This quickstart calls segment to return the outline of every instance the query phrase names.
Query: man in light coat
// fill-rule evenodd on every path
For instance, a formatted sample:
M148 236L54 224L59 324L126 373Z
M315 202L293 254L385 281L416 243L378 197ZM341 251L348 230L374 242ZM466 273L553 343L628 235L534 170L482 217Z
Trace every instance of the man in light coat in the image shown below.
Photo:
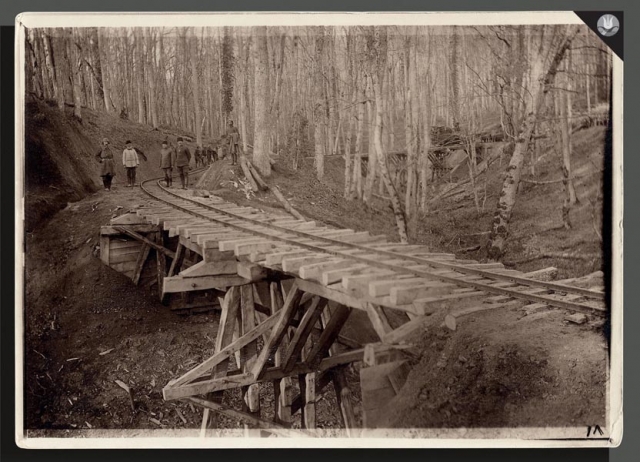
M135 185L136 173L136 169L139 164L138 152L134 149L130 140L127 140L125 144L125 148L123 152L123 165L127 172L127 178L128 182L127 187L132 187Z

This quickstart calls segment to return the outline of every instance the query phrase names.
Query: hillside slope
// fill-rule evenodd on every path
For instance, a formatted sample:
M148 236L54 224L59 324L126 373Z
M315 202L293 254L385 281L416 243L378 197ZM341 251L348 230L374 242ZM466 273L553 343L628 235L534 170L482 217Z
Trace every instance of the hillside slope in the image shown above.
M82 123L75 119L69 107L63 115L57 108L41 101L31 101L26 105L25 124L25 218L27 231L31 231L43 221L71 202L77 201L103 187L99 173L99 164L95 159L102 137L108 137L116 153L116 176L113 184L115 190L125 182L126 174L119 157L126 141L130 140L147 155L148 162L142 161L137 173L138 180L161 176L159 165L159 150L166 135L175 144L176 135L192 136L175 130L154 130L149 126L121 119L116 116L83 108ZM186 143L191 149L194 143Z

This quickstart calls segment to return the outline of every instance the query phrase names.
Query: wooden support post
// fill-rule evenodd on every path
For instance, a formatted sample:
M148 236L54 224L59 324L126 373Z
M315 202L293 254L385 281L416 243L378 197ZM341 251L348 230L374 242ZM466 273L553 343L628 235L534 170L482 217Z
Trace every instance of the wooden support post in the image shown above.
M316 372L304 374L299 376L300 395L304 398L304 404L300 411L302 412L301 419L301 427L307 429L312 429L316 428L316 383L315 385Z
M366 310L371 323L374 329L378 335L381 339L389 332L393 330L390 324L386 315L381 307L377 305L370 303L366 303Z
M166 274L166 255L162 252L156 250L157 268L157 290L160 301L163 299L162 293L163 281ZM157 243L164 247L164 242L162 231L157 232Z
M150 253L151 247L146 243L144 243L141 248L139 253L134 272L132 279L134 284L137 285L139 284L141 274L148 257Z
M264 346L254 366L251 371L256 380L260 379L262 375L268 358L275 353L276 350L280 345L288 329L290 322L297 310L298 304L302 296L303 292L298 289L296 281L294 283L288 294L281 313L278 323L272 331L268 341Z
M288 373L293 369L299 357L301 351L320 316L327 303L326 299L316 296L312 300L311 304L305 312L288 349L283 359L283 370Z
M275 408L274 417L274 421L290 426L292 413L291 408L291 396L292 382L290 377L284 377L273 382L274 392L274 404ZM281 284L277 282L271 282L269 285L270 293L272 316L281 310L284 303L283 294L281 290ZM283 351L286 349L289 342L289 334L286 332L280 347L276 350L275 357L275 366L279 368L282 364Z
M356 420L353 405L353 397L346 378L346 369L343 367L338 367L326 373L330 376L334 386L336 397L343 423L348 437L352 437L356 436ZM322 328L325 329L328 325L331 315L328 307L322 312L321 321ZM338 353L338 348L333 344L329 349L329 355L333 356Z
M344 305L338 305L328 322L320 337L309 353L307 361L310 365L317 365L326 356L330 348L338 336L343 326L346 322L352 309Z
M167 276L171 277L175 275L177 271L179 271L182 265L185 253L185 247L180 243L179 243L174 257Z
M252 285L248 284L240 287L241 309L241 336L251 331L256 327L253 293ZM243 391L243 395L245 405L249 413L256 415L259 419L260 413L259 386L257 383L247 387ZM244 372L249 372L257 358L257 341L253 341L243 348L243 353L240 357L244 357L244 362L242 366ZM246 424L245 429L250 428Z
M218 332L216 339L215 351L219 352L226 346L232 342L235 325L237 321L237 314L240 307L240 290L236 287L231 287L227 292L224 298L223 303ZM211 428L215 426L217 422L216 416L210 416L210 410L205 408L201 430L201 436L205 436L206 428ZM211 375L212 379L217 379L227 375L229 358L227 358L214 367ZM223 395L223 391L208 394L207 399L219 405L222 405Z

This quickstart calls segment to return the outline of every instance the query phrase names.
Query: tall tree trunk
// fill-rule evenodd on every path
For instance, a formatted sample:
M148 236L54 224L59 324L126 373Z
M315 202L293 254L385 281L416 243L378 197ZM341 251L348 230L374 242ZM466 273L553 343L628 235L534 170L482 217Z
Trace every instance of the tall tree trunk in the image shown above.
M459 32L457 26L452 26L452 35L451 42L452 52L450 70L451 77L452 101L451 106L453 122L453 125L456 130L459 130L460 116L459 83L460 48Z
M159 125L157 95L158 90L157 87L158 76L161 75L164 77L158 70L156 64L156 49L157 41L154 36L154 32L150 27L147 31L147 48L148 52L147 61L147 73L149 88L149 96L148 101L151 123L153 128L157 129ZM161 35L161 30L157 35Z
M82 120L81 107L82 103L80 74L81 70L81 62L74 43L74 34L73 29L69 29L66 39L67 54L69 62L71 86L74 104L73 114L78 120Z
M374 135L373 131L375 123L375 109L370 99L367 103L368 127L367 133L368 143L368 151L367 174L364 184L362 198L364 203L369 204L372 198L379 160L377 151L374 145ZM371 87L371 92L374 92Z
M563 220L563 224L566 229L571 229L570 210L576 202L576 194L572 178L571 161L571 153L572 149L571 142L571 127L569 119L571 110L571 81L567 73L571 66L567 64L564 79L565 89L560 91L560 119L562 154L563 163L562 164L563 186L565 194L562 211Z
M200 95L199 78L197 68L197 64L199 60L197 48L197 38L194 29L190 38L192 83L193 101L195 122L196 142L198 146L202 146L202 119Z
M91 28L89 34L89 40L91 61L95 80L97 84L97 94L100 99L102 107L109 111L109 106L105 92L106 91L105 86L102 67L102 56L99 28Z
M389 193L396 221L399 236L402 243L408 243L406 219L395 186L392 181L386 163L382 143L382 113L384 89L384 78L386 70L387 52L387 36L386 29L382 27L372 27L373 40L369 41L369 52L372 63L372 68L371 76L373 91L375 99L375 116L374 131L373 135L374 145L380 165L381 175L387 189Z
M315 159L316 175L319 181L322 181L324 177L324 164L325 148L324 129L326 114L324 106L325 102L323 97L325 84L322 73L323 71L324 39L324 27L319 25L315 39L314 70L314 109L313 113L314 133Z
M144 70L142 54L142 38L136 35L140 32L135 30L134 32L135 70L135 79L137 99L138 109L137 115L138 123L144 124L146 122L145 117L144 85Z
M267 28L264 26L257 28L256 32L253 38L254 49L255 75L254 125L254 139L253 162L255 166L263 176L268 177L271 173L271 168L269 152L269 129L270 125L269 121L268 80L269 65Z
M516 198L525 153L531 139L538 115L544 104L546 95L554 80L558 67L577 32L572 26L566 26L567 30L560 31L561 37L558 45L546 44L554 39L554 33L549 38L549 26L543 26L541 30L538 46L529 48L528 59L531 67L529 80L532 84L530 95L525 102L526 114L519 131L498 202L488 244L488 256L492 259L499 259L504 253L509 230L509 224ZM544 60L545 56L552 56L551 61L546 70Z
M44 34L44 46L46 58L46 63L51 81L53 83L54 93L54 97L57 102L59 109L64 110L64 90L62 84L63 80L62 73L62 61L61 54L56 54L54 42L60 39L58 38L51 38L51 32L47 29ZM60 61L60 69L57 69L57 61Z

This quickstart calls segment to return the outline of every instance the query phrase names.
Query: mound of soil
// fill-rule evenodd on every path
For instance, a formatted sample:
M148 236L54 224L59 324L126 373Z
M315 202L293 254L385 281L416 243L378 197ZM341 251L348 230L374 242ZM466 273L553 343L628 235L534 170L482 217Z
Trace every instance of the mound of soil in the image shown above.
M564 321L564 314L558 310L541 312L524 316L520 309L480 313L468 318L463 318L462 324L454 333L444 327L436 327L425 332L417 342L422 355L399 394L387 404L386 420L379 425L384 428L583 427L591 424L604 425L607 382L607 346L598 323L575 325Z

